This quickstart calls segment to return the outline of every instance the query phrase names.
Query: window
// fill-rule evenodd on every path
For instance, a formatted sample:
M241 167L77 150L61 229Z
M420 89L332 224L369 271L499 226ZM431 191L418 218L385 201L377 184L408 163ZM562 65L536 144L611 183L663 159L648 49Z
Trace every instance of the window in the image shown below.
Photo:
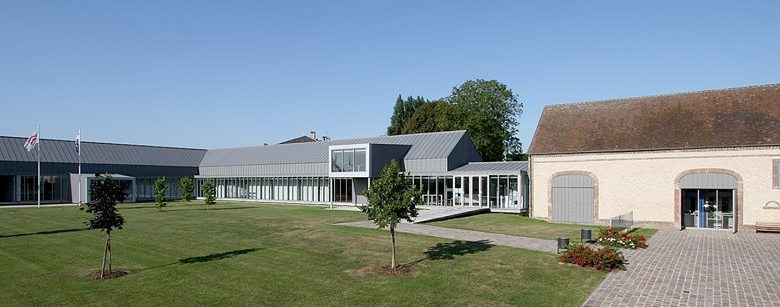
M334 172L342 172L343 170L343 150L333 150L332 153L332 161L331 163L332 167L331 171Z
M366 150L367 149L360 148L356 149L335 149L331 151L331 172L363 172L367 171Z
M780 159L775 159L777 160L773 160L773 188L778 189L780 189Z
M364 149L355 149L354 154L354 171L357 172L362 172L367 171L366 164L366 150Z

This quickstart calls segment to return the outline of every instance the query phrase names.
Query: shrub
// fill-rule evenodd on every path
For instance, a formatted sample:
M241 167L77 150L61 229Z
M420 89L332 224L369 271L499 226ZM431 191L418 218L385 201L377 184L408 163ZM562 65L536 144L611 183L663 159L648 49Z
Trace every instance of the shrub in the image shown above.
M584 267L592 267L597 270L610 272L614 270L625 270L625 258L621 252L612 248L606 247L596 248L589 245L572 244L566 252L558 258L561 262L574 264Z
M215 204L215 189L213 181L211 179L207 179L204 183L201 188L202 193L204 196L204 202L208 210L208 206L211 205Z
M165 177L158 177L154 182L155 198L155 202L158 210L162 210L166 205L165 200L168 186Z
M193 197L193 183L191 178L186 176L181 178L180 183L181 199L188 203L190 202L190 201Z
M647 248L646 239L643 235L632 235L631 232L626 229L618 229L610 227L610 228L600 230L596 242L601 245L622 248L636 249L639 248Z

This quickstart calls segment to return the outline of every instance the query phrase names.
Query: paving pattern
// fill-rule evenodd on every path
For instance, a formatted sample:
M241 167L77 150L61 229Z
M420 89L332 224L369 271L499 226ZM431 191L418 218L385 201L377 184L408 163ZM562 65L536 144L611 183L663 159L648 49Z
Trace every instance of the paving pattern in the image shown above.
M434 226L419 224L402 223L396 226L396 231L400 232L445 238L454 240L473 241L478 241L487 240L490 244L548 252L556 252L556 241L491 233ZM376 228L377 226L371 221L359 221L359 222L340 223L339 225L368 228Z
M756 233L746 231L735 234L725 231L701 230L661 230L649 239L649 249L624 252L628 261L627 271L612 272L586 301L585 306L780 306L780 234Z

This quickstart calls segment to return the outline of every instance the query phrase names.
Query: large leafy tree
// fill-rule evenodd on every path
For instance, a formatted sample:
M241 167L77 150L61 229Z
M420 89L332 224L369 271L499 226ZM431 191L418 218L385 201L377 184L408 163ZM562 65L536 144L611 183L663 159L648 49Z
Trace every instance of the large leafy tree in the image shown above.
M417 108L410 118L406 121L401 132L403 134L421 133L443 131L445 124L449 106L446 101L440 100L439 100L423 104Z
M418 108L428 102L425 98L419 96L415 97L410 96L405 100L399 95L396 100L390 125L387 129L387 135L395 135L402 134L402 131L406 123L413 115Z
M190 202L193 197L193 183L191 178L186 176L181 178L180 183L181 199L188 203Z
M157 208L161 211L166 205L165 200L167 192L168 187L167 182L165 177L158 177L154 182L155 197L155 201Z
M91 190L91 200L80 209L92 215L92 216L86 223L89 229L97 229L103 231L106 235L102 265L100 274L100 278L103 279L106 273L112 274L111 255L111 232L115 229L122 229L125 221L115 206L125 200L126 194L117 182L109 175L102 175L98 174L97 179L92 183ZM108 264L108 270L106 270L106 264Z
M464 129L468 131L474 142L476 148L485 161L497 161L502 160L509 154L518 155L521 150L521 143L516 139L518 119L522 112L522 104L515 93L505 85L495 80L486 80L478 79L467 81L453 89L447 100L450 105L444 126L444 130L453 130Z
M374 223L380 228L389 228L392 244L391 268L395 271L396 265L396 256L395 229L398 223L405 220L411 222L413 218L417 216L417 207L421 202L421 191L413 185L410 181L406 180L396 161L392 160L382 171L381 176L373 182L371 187L366 190L365 194L369 203L361 208Z

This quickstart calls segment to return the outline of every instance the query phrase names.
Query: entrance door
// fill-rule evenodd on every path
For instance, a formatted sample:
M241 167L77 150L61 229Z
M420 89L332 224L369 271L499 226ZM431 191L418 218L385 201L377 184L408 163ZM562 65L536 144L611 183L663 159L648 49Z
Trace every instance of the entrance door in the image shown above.
M717 229L733 229L734 223L734 190L728 189L682 189L682 207L683 227Z
M14 202L14 186L13 182L14 176L0 176L0 203L7 202Z
M593 179L586 175L561 175L553 178L552 185L552 222L570 223L592 224L594 219L594 186Z

